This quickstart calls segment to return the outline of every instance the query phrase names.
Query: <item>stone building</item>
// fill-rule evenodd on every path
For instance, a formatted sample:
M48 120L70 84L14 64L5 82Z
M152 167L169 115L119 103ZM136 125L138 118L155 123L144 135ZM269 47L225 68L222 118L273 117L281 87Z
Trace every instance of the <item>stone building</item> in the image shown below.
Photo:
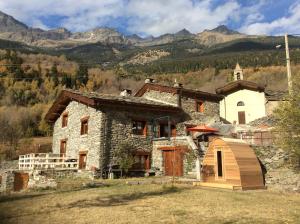
M154 166L157 172L168 174L168 169L178 169L177 175L182 175L188 171L185 161L185 152L196 149L195 145L192 140L186 137L186 127L193 125L213 123L219 121L219 102L222 98L220 95L186 89L178 84L174 87L159 85L148 79L143 87L132 97L130 91L126 90L119 96L108 95L96 93L83 93L71 90L63 90L46 115L46 120L54 125L53 140L53 153L60 153L79 160L79 168L85 170L99 169L104 174L110 165L114 165L114 150L119 147L122 142L129 142L136 150L134 169L148 171ZM175 152L176 149L179 153L178 162L171 168L166 163L168 152Z

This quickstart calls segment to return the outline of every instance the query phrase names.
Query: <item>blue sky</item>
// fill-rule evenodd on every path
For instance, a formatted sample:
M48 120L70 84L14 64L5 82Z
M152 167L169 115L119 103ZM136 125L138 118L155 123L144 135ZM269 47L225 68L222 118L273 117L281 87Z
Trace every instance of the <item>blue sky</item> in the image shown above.
M150 35L157 36L166 33L173 33L185 28L194 33L198 33L206 29L212 29L219 25L226 25L231 28L247 34L258 34L279 35L285 33L300 33L300 0L0 0L0 10L11 15L30 26L46 29L50 29L60 27L64 27L74 32L89 30L98 27L112 27L126 34L131 34L135 33L144 36Z

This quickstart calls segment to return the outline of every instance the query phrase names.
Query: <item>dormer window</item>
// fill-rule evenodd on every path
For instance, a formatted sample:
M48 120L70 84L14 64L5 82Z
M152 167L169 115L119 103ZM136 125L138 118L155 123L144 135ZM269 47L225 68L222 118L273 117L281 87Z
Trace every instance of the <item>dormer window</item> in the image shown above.
M196 101L196 112L200 112L203 113L204 111L204 102L200 101Z
M237 104L237 106L245 106L244 102L243 101L239 101Z
M68 123L68 113L64 113L62 116L62 127L66 127Z

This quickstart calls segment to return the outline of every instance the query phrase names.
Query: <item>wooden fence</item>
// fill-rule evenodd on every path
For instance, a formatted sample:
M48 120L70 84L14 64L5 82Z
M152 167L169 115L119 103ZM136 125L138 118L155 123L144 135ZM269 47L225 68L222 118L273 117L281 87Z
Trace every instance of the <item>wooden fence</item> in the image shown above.
M77 170L78 168L78 160L67 157L63 154L41 153L30 153L32 154L20 155L19 158L19 170L44 170L48 169L63 170Z
M269 146L273 145L276 137L277 133L270 131L245 131L243 132L238 132L237 137L247 142L248 144L258 146Z

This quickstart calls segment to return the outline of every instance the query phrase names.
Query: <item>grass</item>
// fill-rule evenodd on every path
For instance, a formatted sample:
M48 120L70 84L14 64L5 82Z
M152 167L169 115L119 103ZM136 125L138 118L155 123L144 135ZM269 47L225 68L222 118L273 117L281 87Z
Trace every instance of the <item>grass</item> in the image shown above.
M256 191L234 192L227 190L194 187L190 185L185 185L175 184L177 186L148 184L140 185L126 185L124 180L112 180L101 181L104 184L91 187L88 185L83 186L82 183L88 181L83 179L68 179L66 180L61 180L56 191L36 191L16 194L0 198L0 223L20 223L25 224L30 223L70 223L74 224L79 223L173 223L267 223L299 223L300 217L300 195L274 192L264 190Z

